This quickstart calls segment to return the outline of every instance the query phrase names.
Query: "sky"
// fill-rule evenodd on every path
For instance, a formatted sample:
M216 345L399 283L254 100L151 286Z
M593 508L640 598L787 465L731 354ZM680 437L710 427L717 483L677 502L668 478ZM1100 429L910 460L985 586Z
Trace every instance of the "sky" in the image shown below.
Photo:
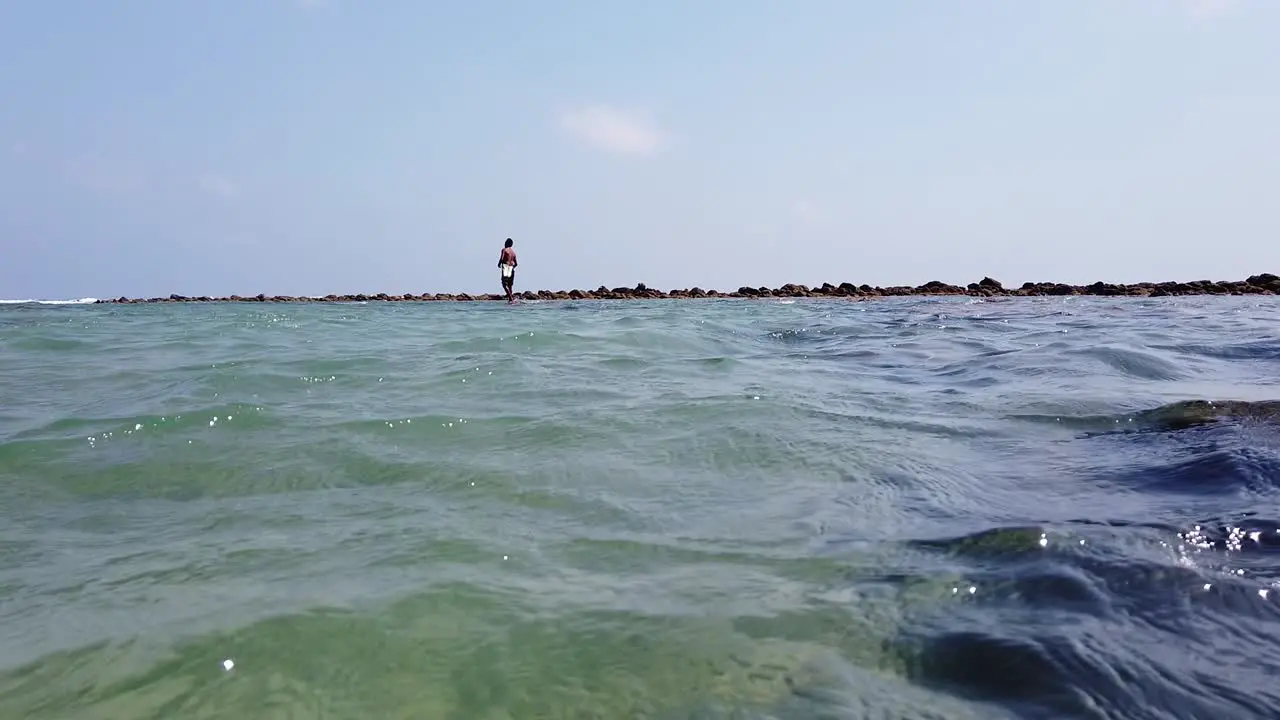
M0 298L60 298L170 295L500 292L497 258L503 239L513 237L521 261L516 291L627 286L732 290L744 285L970 283L989 275L1005 283L1233 279L1280 268L1280 0L651 0L434 1L416 0L0 0Z

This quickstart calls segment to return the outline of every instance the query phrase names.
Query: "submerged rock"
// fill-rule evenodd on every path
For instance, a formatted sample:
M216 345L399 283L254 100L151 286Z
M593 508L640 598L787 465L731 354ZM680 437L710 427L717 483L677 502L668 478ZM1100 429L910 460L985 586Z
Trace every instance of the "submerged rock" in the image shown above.
M1190 400L1170 404L1138 414L1143 426L1160 429L1175 430L1227 420L1252 420L1272 422L1280 420L1280 400L1256 401L1220 401Z

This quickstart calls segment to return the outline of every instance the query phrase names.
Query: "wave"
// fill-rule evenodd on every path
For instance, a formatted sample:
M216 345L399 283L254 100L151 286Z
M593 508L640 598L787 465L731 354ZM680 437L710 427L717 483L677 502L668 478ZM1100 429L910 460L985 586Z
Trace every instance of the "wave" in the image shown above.
M29 304L52 305L78 305L93 304L98 302L98 298L88 297L75 299L0 299L0 305L14 305Z
M1139 707L1184 708L1189 716L1267 717L1279 697L1266 678L1280 666L1275 621L1280 618L1268 561L1278 545L1274 520L1249 517L1194 524L1195 529L1121 523L1071 523L1058 527L995 527L964 536L913 541L911 545L952 558L964 578L969 597L923 614L900 634L899 649L910 657L908 676L925 686L946 687L967 697L1018 706L1030 717L1148 717ZM1238 651L1241 644L1248 644L1249 666L1233 673L1230 684L1215 676L1214 657ZM1176 670L1160 656L1173 646L1182 657ZM1124 554L1115 551L1121 543L1130 549Z

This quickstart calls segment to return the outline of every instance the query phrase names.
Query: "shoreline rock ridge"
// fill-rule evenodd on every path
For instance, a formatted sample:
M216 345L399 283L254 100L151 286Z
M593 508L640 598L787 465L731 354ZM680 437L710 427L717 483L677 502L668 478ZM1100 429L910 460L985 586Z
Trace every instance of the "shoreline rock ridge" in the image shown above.
M1027 282L1016 288L1006 288L998 281L988 277L962 287L934 280L918 286L898 286L882 287L846 282L816 286L788 283L776 288L743 286L734 291L704 290L698 287L665 291L651 288L642 283L632 287L600 287L594 290L543 290L518 292L514 295L520 300L632 300L734 298L750 299L773 298L838 298L861 300L885 297L922 296L1023 297L1062 296L1147 297L1206 295L1280 295L1280 277L1270 273L1262 273L1237 281L1144 282L1129 284L1097 282L1087 285L1074 285L1050 282ZM250 296L231 295L222 297L171 295L164 297L99 299L98 304L121 304L187 302L284 302L301 303L350 302L431 302L506 301L502 294L433 293L375 294L356 293L319 296L254 295Z

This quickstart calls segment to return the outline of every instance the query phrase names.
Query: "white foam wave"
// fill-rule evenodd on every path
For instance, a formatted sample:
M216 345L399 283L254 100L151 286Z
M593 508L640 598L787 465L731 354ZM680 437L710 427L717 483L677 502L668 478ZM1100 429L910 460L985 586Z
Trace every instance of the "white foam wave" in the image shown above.
M0 299L0 305L9 304L31 304L54 305L72 305L93 304L99 300L96 298L81 298L77 299Z

